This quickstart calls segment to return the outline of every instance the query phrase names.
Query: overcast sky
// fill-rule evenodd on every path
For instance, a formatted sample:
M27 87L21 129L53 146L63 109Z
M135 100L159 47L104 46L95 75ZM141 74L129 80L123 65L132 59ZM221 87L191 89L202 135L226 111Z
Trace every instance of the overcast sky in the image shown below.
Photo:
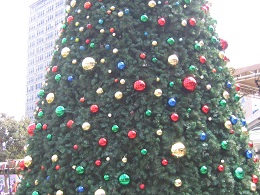
M0 89L1 93L0 98L0 112L6 113L10 116L15 116L18 120L24 115L25 109L26 76L27 54L27 40L29 7L29 3L34 0L15 0L9 1L5 0L1 2L1 29L0 34L1 44L0 55L1 59L0 68ZM213 6L211 9L211 15L218 21L217 30L220 37L228 41L229 46L226 52L227 56L231 59L230 65L234 67L241 67L260 63L259 52L260 39L259 41L260 29L259 24L260 14L259 10L260 4L260 0L234 1L236 0L212 0Z

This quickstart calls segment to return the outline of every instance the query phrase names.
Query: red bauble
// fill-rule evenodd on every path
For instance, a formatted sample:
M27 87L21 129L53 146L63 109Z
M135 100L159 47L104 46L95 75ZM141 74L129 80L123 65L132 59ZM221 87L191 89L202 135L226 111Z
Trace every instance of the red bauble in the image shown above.
M43 130L47 130L48 126L47 124L43 124L42 128Z
M89 9L92 5L91 2L85 2L84 7L85 9Z
M98 105L91 105L90 110L92 113L96 113L100 110L99 109Z
M196 20L194 18L190 18L189 20L189 24L192 26L196 26Z
M142 53L138 56L142 59L145 59L146 58L146 54L144 53Z
M197 83L195 79L196 78L194 78L190 76L185 78L184 77L183 83L182 83L184 88L187 90L192 92L193 91L196 89Z
M91 42L90 39L86 39L85 42L87 44L89 44Z
M230 134L234 134L235 132L232 128L230 131Z
M105 147L107 144L107 139L105 138L100 138L98 142L98 143L101 147Z
M165 18L160 18L158 19L158 23L160 26L164 26L166 23L166 22Z
M66 125L67 125L68 128L72 128L72 126L74 123L74 121L73 120L69 120Z
M87 29L91 29L93 27L92 24L88 24L86 25Z
M240 91L240 85L239 84L235 84L235 87L236 91Z
M139 188L142 190L146 189L145 188L145 183L144 185L143 183L139 185Z
M73 16L68 16L67 21L69 23L70 23L74 20Z
M80 100L81 103L84 103L85 101L84 97L81 97Z
M167 166L168 164L168 160L164 159L162 159L161 163L163 166Z
M44 172L45 168L42 164L41 169L42 170L43 170Z
M224 167L223 165L219 165L218 168L219 171L222 172L223 172L225 168Z
M52 68L52 72L57 72L58 70L58 66L53 66Z
M112 33L116 32L115 31L115 29L114 28L110 28L109 32Z
M207 105L203 105L201 109L203 113L207 114L209 111L210 110L208 106Z
M210 10L208 9L205 5L201 7L201 11L202 10L206 13Z
M258 164L259 160L258 156L254 156L253 160L256 164L257 162Z
M128 135L129 139L133 139L136 138L137 134L138 133L134 130L130 130L128 133Z
M258 183L258 176L256 175L252 175L252 182L254 183Z
M201 62L199 63L205 64L206 62L206 57L204 56L200 56L199 61Z
M78 148L78 145L74 145L73 148L74 150L78 150L79 146Z
M34 131L36 127L35 123L29 125L27 131L28 129L28 132L29 136L33 136L34 135Z
M179 117L177 113L175 113L171 114L171 117L170 117L172 121L177 122L179 118Z
M253 142L251 141L249 141L248 144L249 147L252 148L253 148Z
M228 42L222 39L220 39L220 45L223 50L227 49L228 45Z
M58 166L57 164L55 167L56 170L59 170L60 168L59 164Z
M137 91L143 91L146 87L146 86L145 82L141 80L136 80L138 81L135 81L134 85L134 89Z
M99 159L95 161L95 165L97 166L101 166L102 163L101 160L100 161Z
M19 167L22 169L20 170L24 170L25 167L24 160L23 160L19 162Z

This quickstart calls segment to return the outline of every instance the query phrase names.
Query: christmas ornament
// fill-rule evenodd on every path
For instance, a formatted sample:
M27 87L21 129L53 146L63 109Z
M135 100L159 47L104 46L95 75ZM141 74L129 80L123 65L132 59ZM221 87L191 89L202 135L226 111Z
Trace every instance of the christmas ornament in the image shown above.
M139 188L142 190L146 189L145 188L145 183L144 185L143 183L139 185Z
M230 95L229 97L229 92L225 91L223 92L223 96L226 100L229 99Z
M74 17L72 16L68 16L67 19L67 21L69 24L73 22L72 21L74 20Z
M37 191L33 191L32 194L33 195L39 195L41 194Z
M255 183L251 182L250 186L250 190L254 192L256 191L257 187Z
M189 20L189 24L194 27L195 25L196 27L196 20L194 18L190 18Z
M57 156L56 154L51 157L52 162L57 162L58 160L58 154Z
M141 21L143 22L147 22L148 20L148 16L146 15L142 15L140 18Z
M106 193L103 189L99 189L95 191L94 195L106 195Z
M250 150L246 150L245 155L247 159L251 159L253 156L253 152Z
M172 121L177 122L179 119L179 117L177 113L172 113L170 117Z
M82 129L85 130L89 130L91 126L90 123L86 122L85 121L82 125Z
M152 115L152 111L150 110L148 110L145 112L146 116L151 116Z
M173 45L175 42L174 38L171 37L166 40L166 41L169 45Z
M186 20L182 20L181 24L183 25L181 26L187 26L187 21Z
M125 174L121 174L118 179L120 184L123 185L128 185L130 183L130 179L129 175L128 175L124 173Z
M223 172L225 168L224 167L223 165L219 165L218 168L219 171L222 172Z
M167 23L166 22L165 18L159 18L157 23L159 24L157 25L163 26Z
M70 51L71 50L67 47L65 47L61 50L61 54L63 58L65 58L69 55Z
M142 155L146 155L147 153L147 149L143 149L140 151Z
M74 123L74 121L73 120L69 120L66 125L68 128L72 128L72 126Z
M95 105L91 105L90 107L90 111L93 113L97 113L99 110L99 106L94 104Z
M56 195L63 195L63 191L59 190L56 192Z
M202 56L200 56L199 60L201 64L205 64L206 62L206 57Z
M141 59L145 59L147 57L146 54L142 52L139 56Z
M47 104L48 102L49 104L53 102L54 98L54 93L49 93L46 97Z
M61 80L61 76L62 75L58 74L56 76L55 74L55 79L57 82Z
M227 141L222 141L221 143L221 147L223 150L227 150L229 147L229 142Z
M92 5L92 3L88 1L89 2L85 2L84 7L86 9L90 9Z
M168 160L166 159L162 159L161 163L163 166L167 166L168 164Z
M143 91L146 87L146 86L145 82L141 80L136 80L138 81L135 81L134 85L134 89L137 91Z
M124 163L127 163L127 158L124 156L122 159L123 164Z
M230 120L232 124L233 125L237 124L238 120L236 116L232 115L230 116Z
M240 180L244 178L245 174L243 169L240 167L239 167L235 169L234 174L235 177Z
M33 123L29 125L27 129L28 134L31 136L35 135L34 134L34 131L36 127L35 123Z
M113 133L114 131L114 133L118 132L119 128L119 126L117 125L113 125L111 129Z
M65 108L62 106L58 106L55 110L56 115L59 117L63 116L65 112Z
M226 100L223 99L219 101L219 105L223 108L225 108L227 104Z
M120 99L123 97L123 93L119 91L115 93L114 97L119 100Z
M103 175L105 176L103 177L105 181L108 181L110 178L110 176L106 174L107 175Z
M174 98L170 98L168 101L168 105L172 107L174 107L176 104L176 99Z
M232 128L232 124L231 121L226 121L224 124L224 125L227 129L231 129Z
M137 134L138 133L134 130L130 130L128 133L128 137L129 139L133 139L136 138Z
M76 191L80 193L84 192L85 188L82 186L78 186L80 187L77 187Z
M207 114L210 110L208 106L207 105L203 105L201 109L203 113Z
M206 133L202 132L200 134L200 139L201 141L205 141L207 137Z
M177 55L175 54L171 55L168 57L168 63L175 66L178 64L179 60Z
M32 164L32 157L30 156L26 156L24 159L24 164L27 168L28 167Z
M258 183L258 179L259 180L257 175L254 175L253 173L252 178L252 182L254 183Z
M73 147L74 150L78 150L79 146L78 148L78 145L75 144Z
M117 69L123 70L125 68L126 64L123 62L118 62L117 67L119 68Z
M41 98L42 97L43 97L45 93L44 90L40 90L37 94L37 97Z
M239 84L235 84L235 87L236 91L240 91L240 87L241 88Z
M104 92L102 88L98 88L96 91L97 94L102 94Z
M106 146L108 142L106 138L100 138L98 142L99 146L104 147Z
M162 94L162 90L161 89L157 89L154 91L154 95L157 97L160 97Z
M82 66L84 70L89 70L93 69L96 63L95 59L91 57L86 57L82 62Z
M173 144L171 148L171 150L172 156L176 156L177 158L182 157L186 154L186 149L184 145L185 144L180 143L182 142L178 142L174 144Z
M200 171L200 173L204 175L208 173L208 170L206 166L202 166L199 171Z
M52 136L53 138L52 134L49 134L45 137L49 140L52 140Z
M183 80L182 84L185 89L191 92L192 92L196 89L197 83L197 82L193 77L189 76L187 78L186 76Z
M156 6L156 2L153 0L152 0L148 2L148 6L152 8L154 8Z
M162 130L160 129L156 131L156 134L160 136L162 135Z
M175 187L179 187L183 184L182 183L181 179L176 179L174 182Z
M86 171L85 170L83 166L80 166L76 167L76 170L77 174L82 174Z
M100 159L99 159L95 161L95 165L97 166L101 166L102 163Z

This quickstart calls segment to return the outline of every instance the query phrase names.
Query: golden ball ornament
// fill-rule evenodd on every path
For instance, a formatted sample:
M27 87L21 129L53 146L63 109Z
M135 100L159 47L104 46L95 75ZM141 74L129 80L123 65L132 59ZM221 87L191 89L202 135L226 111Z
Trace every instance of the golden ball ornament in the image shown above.
M182 20L181 24L183 25L181 26L187 26L187 21L186 20Z
M86 57L82 62L82 66L84 70L89 70L93 69L96 63L95 59L91 57Z
M117 54L118 53L118 49L116 48L114 48L113 51L114 54Z
M98 88L96 91L97 94L102 94L103 93L103 89L102 88Z
M177 187L179 187L183 184L182 183L181 179L177 179L174 181L174 185Z
M248 135L249 133L248 129L246 127L242 127L241 129L241 133L244 135Z
M65 47L61 50L61 54L63 58L65 58L69 55L70 51L71 50L67 47Z
M158 77L156 77L156 82L159 82L160 80L160 78Z
M174 144L173 144L171 148L171 150L172 156L176 156L177 158L182 157L186 154L186 149L183 143L179 142L178 142Z
M58 155L54 154L51 158L52 162L57 162L58 160Z
M232 125L231 120L230 122L229 120L225 122L224 125L226 128L230 130L231 128L232 130Z
M109 69L108 72L110 75L112 72L112 70Z
M54 93L49 93L46 97L47 104L48 102L49 104L53 102L54 101L54 97L55 97Z
M108 113L108 117L111 118L112 116L112 114L110 113Z
M59 190L56 192L56 195L63 195L63 191Z
M81 32L85 31L84 30L84 27L80 27L79 30Z
M161 89L157 89L154 91L154 95L157 97L160 97L162 94L162 90Z
M76 3L76 0L72 0L70 3L71 7L75 7Z
M75 22L75 26L79 26L80 23L79 22Z
M79 15L81 13L81 9L78 9L77 12Z
M101 63L105 63L105 59L103 57L100 61Z
M86 122L85 121L82 125L82 129L85 130L89 130L91 126L90 123Z
M103 189L100 189L96 190L94 195L106 195L106 193Z
M123 93L119 91L117 92L116 92L114 96L115 96L115 98L119 100L120 99L123 97Z
M79 42L79 38L75 38L75 42Z
M152 41L152 46L156 46L158 44L157 41Z
M114 11L115 10L115 6L111 6L110 9L110 10Z
M161 129L160 129L156 131L156 134L160 136L161 136L163 132L162 131Z
M121 85L125 84L126 80L125 82L125 79L120 79L120 84L123 84Z
M127 158L125 157L123 157L122 160L123 163L127 163Z
M121 17L125 14L121 11L118 12L118 17Z
M71 9L71 6L69 5L68 4L65 8L66 13L69 13Z
M218 55L220 56L218 57L222 59L226 56L225 55L224 51L220 51Z
M256 191L257 187L255 183L251 182L250 186L250 190L254 192Z
M168 57L168 63L175 66L178 64L179 60L177 55L175 54L171 55Z
M156 2L153 0L152 0L148 2L148 6L151 8L154 8L156 6Z
M224 91L223 94L223 96L226 100L229 99L230 96L228 91Z
M77 60L75 59L73 59L72 62L72 64L75 64L73 65L77 64Z
M209 84L207 84L206 87L207 90L210 90L211 89L211 85Z
M38 179L37 181L36 179L34 182L35 185L38 185L39 183Z
M100 33L103 34L105 33L105 30L104 29L100 29Z
M30 156L26 156L24 159L24 164L27 168L28 167L32 164L32 157Z
M44 101L42 101L41 104L44 105Z

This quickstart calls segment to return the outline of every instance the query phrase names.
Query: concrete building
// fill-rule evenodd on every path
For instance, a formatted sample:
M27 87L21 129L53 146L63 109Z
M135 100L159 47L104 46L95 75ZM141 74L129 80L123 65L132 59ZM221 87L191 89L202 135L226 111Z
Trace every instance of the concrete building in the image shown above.
M30 5L29 26L28 40L27 77L26 86L27 84L26 101L26 106L25 115L32 120L34 119L34 113L36 106L37 98L37 94L41 87L45 79L46 68L50 63L54 48L55 41L58 36L58 27L64 19L65 15L65 4L66 0L38 0Z

